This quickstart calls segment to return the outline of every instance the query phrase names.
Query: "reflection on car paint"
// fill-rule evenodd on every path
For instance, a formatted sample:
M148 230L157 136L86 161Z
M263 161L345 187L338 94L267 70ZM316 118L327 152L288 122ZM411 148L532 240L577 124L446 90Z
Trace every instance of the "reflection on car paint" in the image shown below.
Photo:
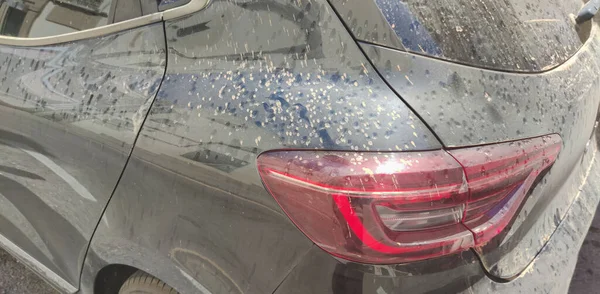
M578 0L507 0L503 1L483 0L466 0L446 2L426 2L418 0L376 0L372 1L352 0L329 0L354 36L359 40L424 55L432 56L458 63L485 68L517 72L540 72L549 70L565 62L577 52L587 40L591 26L575 24L574 15L580 10L582 3Z
M59 277L52 280L65 290L74 290L78 284L82 260L96 225L124 166L137 134L136 125L141 128L141 123L157 91L164 72L165 55L162 25L154 25L104 37L51 46L33 47L18 47L0 46L0 166L7 166L0 173L0 228L1 234L40 263L45 269L38 269L48 274L50 270Z
M127 168L106 212L110 227L100 224L91 246L93 259L89 260L84 278L93 276L99 264L126 263L129 248L142 246L160 254L136 264L184 292L199 292L198 282L212 293L229 293L226 289L240 289L244 292L261 293L272 292L288 271L311 248L312 243L294 227L271 196L266 192L256 171L256 156L267 149L288 148L378 151L441 149L435 137L419 119L385 84L364 57L325 1L273 1L255 2L214 1L202 11L176 21L167 22L166 29L169 54L166 74L156 100L144 124ZM196 282L174 274L182 270ZM187 265L201 262L194 256L200 256L205 267ZM153 269L154 260L161 260L162 268ZM174 255L175 249L191 253ZM120 252L119 256L110 256L113 251ZM102 239L113 240L107 245Z
M441 48L431 36L427 30L405 2L398 1L376 0L377 5L381 10L387 21L400 39L405 49L415 52L420 52L425 54L439 57L444 55Z

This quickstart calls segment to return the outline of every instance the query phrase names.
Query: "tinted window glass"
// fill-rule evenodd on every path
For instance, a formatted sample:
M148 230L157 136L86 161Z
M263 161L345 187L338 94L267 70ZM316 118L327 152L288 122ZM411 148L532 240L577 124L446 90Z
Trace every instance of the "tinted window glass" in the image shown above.
M113 0L111 11L109 18L109 22L114 23L127 20L154 13L158 11L158 0Z
M111 0L63 0L59 1L47 0L0 0L0 31L2 35L18 37L44 37L80 31L89 29L108 24L109 13L111 6Z
M2 35L17 36L21 28L21 24L20 20L24 18L26 14L22 11L12 7L8 7L6 14L6 25L2 29Z
M491 68L521 71L539 71L551 68L565 61L577 51L585 40L579 35L585 35L578 32L570 14L577 14L583 2L579 0L444 0L434 1L412 0L374 0L385 18L399 38L403 46L407 50L473 65Z
M161 12L162 11L176 7L181 6L190 2L190 0L157 0L159 1L158 8Z

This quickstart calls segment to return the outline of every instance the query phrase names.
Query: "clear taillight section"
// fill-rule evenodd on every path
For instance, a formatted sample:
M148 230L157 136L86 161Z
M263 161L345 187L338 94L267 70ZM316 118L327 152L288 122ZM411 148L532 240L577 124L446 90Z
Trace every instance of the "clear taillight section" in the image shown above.
M258 167L264 184L293 222L316 244L333 255L358 262L383 264L413 261L440 256L482 245L503 230L511 220L537 176L554 162L562 144L557 134L518 142L446 151L372 153L368 152L315 151L271 151L258 157Z

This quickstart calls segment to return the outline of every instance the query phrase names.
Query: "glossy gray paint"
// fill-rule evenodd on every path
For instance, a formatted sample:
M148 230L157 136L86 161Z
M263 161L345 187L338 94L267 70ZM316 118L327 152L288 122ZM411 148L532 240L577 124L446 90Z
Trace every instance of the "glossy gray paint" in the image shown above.
M70 48L86 66L59 62L58 68L80 78L77 107L50 111L48 102L33 106L33 111L3 105L11 120L0 125L19 135L1 136L6 154L16 148L32 150L56 162L97 200L85 208L80 188L60 188L60 181L46 173L7 169L1 172L27 179L21 186L36 190L37 181L52 179L56 187L45 188L45 193L75 190L56 198L40 192L26 199L37 205L5 212L23 211L23 222L0 230L52 270L76 287L82 256L95 224L99 221L83 266L81 293L93 293L99 273L113 264L128 265L155 275L183 293L280 293L299 292L340 293L386 291L437 292L529 288L522 282L497 284L503 279L521 280L531 272L525 269L539 252L555 259L562 251L547 254L540 250L544 244L559 244L564 237L574 247L584 234L589 214L580 208L598 204L589 189L597 188L587 175L596 173L588 144L598 107L596 33L574 59L554 70L536 76L487 71L429 59L366 44L357 45L325 0L273 0L258 2L213 1L205 9L190 16L167 22L165 29L168 53L165 57L162 26L156 25L112 36L51 47ZM566 143L558 161L533 192L510 230L485 248L421 262L390 266L363 265L336 259L317 248L288 219L262 185L255 166L258 154L271 149L325 149L371 151L416 151L490 143L548 133L560 133ZM17 230L28 226L49 243L50 255L38 248L46 244ZM100 94L122 93L115 106L95 102ZM9 59L18 59L23 49L48 54L43 48L9 48ZM149 115L143 120L162 77L166 60L166 73ZM118 180L139 128L140 133L122 177ZM381 64L383 54L404 76ZM12 82L23 94L31 83ZM101 211L118 181L114 194L101 218ZM33 64L27 70L35 72L49 63ZM113 93L103 93L111 83L120 84ZM18 77L19 70L5 73L7 80ZM133 122L119 126L115 121L130 117ZM45 161L24 151L34 163ZM8 215L1 225L20 219ZM458 121L462 130L443 124ZM437 140L425 123L429 123L443 143ZM21 200L4 196L8 205ZM539 261L542 266L566 264ZM7 176L3 189L15 181ZM21 153L17 163L29 163ZM570 225L578 226L575 232L566 231ZM409 106L423 116L424 124ZM105 75L113 67L118 74ZM57 85L67 81L49 79ZM361 50L376 64L374 68ZM135 107L123 102L136 101ZM484 275L495 275L494 282ZM65 89L77 87L71 82Z
M377 5L376 1L346 0L330 0L329 2L333 5L340 18L346 25L348 29L356 39L371 43L401 50L406 50L400 38L394 31L391 26L387 21L381 10Z
M45 277L56 275L66 282L56 286L64 289L77 289L81 270L88 243L122 171L140 126L158 89L165 67L164 37L162 23L99 38L43 47L18 47L0 46L0 234L11 242L0 245L18 247L25 253L18 256L31 266L32 258L42 264Z
M281 148L310 148L346 150L417 150L442 148L434 136L409 108L383 83L325 1L273 1L255 2L214 1L202 11L183 19L167 22L166 29L169 54L167 72L157 98L144 125L129 163L93 239L82 286L92 285L96 274L103 266L116 263L134 266L159 277L183 293L268 293L273 291L288 273L312 247L312 243L291 222L264 188L256 169L256 157L265 150Z
M571 60L553 70L540 74L503 73L460 65L362 43L361 47L374 63L378 70L407 104L414 108L434 131L446 147L453 147L492 143L555 133L559 133L563 140L563 147L558 159L550 171L533 191L509 230L487 246L479 249L485 266L493 274L500 278L509 279L520 273L533 259L564 217L578 190L580 180L577 171L593 129L600 99L599 90L600 55L597 50L600 46L597 26L594 25L589 40Z
M395 265L362 265L335 259L319 248L315 246L307 254L300 264L298 264L274 293L279 294L295 294L308 293L331 294L396 293L458 293L469 288L473 284L482 280L488 280L477 259L472 251L465 251L459 254L426 261Z
M394 150L421 150L442 148L439 142L417 117L383 82L360 52L326 3L303 1L294 4L276 1L239 4L227 1L213 2L205 11L179 21L168 22L166 30L169 49L169 67L156 104L146 127L161 127L168 133L192 140L186 145L226 144L235 149L257 149L253 154L269 149L284 148L308 148L381 151ZM165 122L164 118L170 119L161 126L155 125L157 120Z
M437 149L443 147L407 105L413 107L433 129L447 148L519 139L558 132L565 142L559 160L533 191L510 229L485 247L473 252L481 258L485 271L475 261L472 252L395 268L390 274L409 273L413 278L387 278L364 287L374 289L380 286L393 292L399 284L415 290L460 290L482 279L485 272L496 277L496 281L512 279L529 265L565 217L578 192L591 159L585 156L586 145L591 135L598 107L597 82L596 30L588 43L566 64L544 74L530 75L490 71L449 63L366 44L356 45L325 1L275 1L258 2L215 1L202 11L180 20L167 22L166 30L169 54L167 72L157 98L144 125L128 166L93 240L84 276L84 290L89 291L96 275L104 266L117 263L131 265L159 277L180 291L221 293L238 292L262 293L275 290L286 275L285 284L302 289L300 276L294 282L295 266L322 269L316 260L324 261L322 285L314 282L314 287L331 287L337 276L352 278L357 267L363 273L378 272L377 267L339 261L319 251L297 230L262 186L255 167L255 158L263 151L285 148L305 148L372 151ZM458 267L467 267L472 276L453 275ZM415 275L425 279L435 278L439 282L424 286ZM375 65L376 71L360 52L364 51ZM379 72L402 100L380 79ZM370 273L365 281L374 281Z

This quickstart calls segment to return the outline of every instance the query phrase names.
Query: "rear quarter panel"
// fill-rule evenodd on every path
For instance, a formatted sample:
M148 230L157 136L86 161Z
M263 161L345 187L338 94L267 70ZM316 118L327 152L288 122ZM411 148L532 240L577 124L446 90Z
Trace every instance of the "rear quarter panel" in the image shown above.
M256 158L263 151L282 148L356 150L421 150L442 148L434 136L409 108L390 90L375 72L325 1L296 1L270 0L257 2L214 1L205 9L188 17L166 23L168 51L167 72L156 100L144 125L129 163L93 239L84 277L84 291L90 291L97 273L104 265L118 263L134 266L157 276L183 293L271 293L313 245L290 221L263 187L256 168Z

